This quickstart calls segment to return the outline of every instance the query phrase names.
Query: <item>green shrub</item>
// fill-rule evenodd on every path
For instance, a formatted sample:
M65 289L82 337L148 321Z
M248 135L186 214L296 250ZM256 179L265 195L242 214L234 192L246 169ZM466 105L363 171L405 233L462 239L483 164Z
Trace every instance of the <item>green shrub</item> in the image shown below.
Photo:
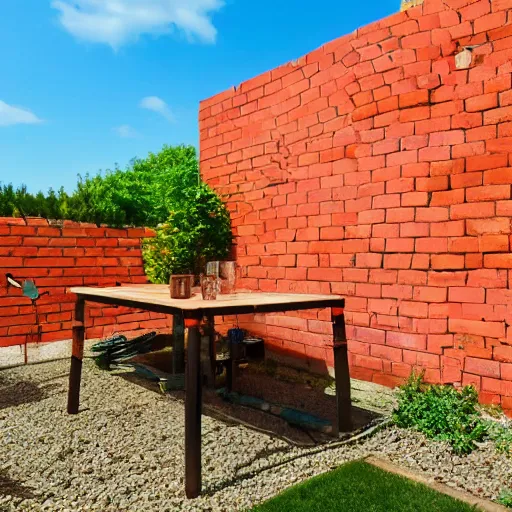
M487 432L487 425L482 419L477 408L478 402L478 396L476 390L471 386L466 386L460 392L451 386L429 385L423 385L423 374L419 375L413 374L405 385L401 387L398 398L398 406L393 413L393 420L398 426L406 428L414 428L424 433L427 437L448 442L452 447L455 453L462 454L469 453L476 447L476 443L485 439Z
M207 261L224 259L228 256L232 241L232 236L229 213L219 197L205 183L198 186L184 191L182 199L165 223L156 228L156 237L143 240L143 254L146 274L151 282L164 284L168 283L171 274L191 273L197 275L203 271Z

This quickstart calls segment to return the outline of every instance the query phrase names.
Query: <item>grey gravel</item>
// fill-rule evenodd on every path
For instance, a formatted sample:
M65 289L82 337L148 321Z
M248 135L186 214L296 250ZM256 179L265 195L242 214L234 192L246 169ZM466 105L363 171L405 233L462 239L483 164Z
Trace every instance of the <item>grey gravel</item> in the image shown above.
M0 371L0 511L148 511L230 511L245 510L296 483L339 466L345 462L373 454L433 477L437 480L480 496L493 499L512 481L512 460L496 452L493 444L485 443L469 456L457 457L446 444L429 441L419 433L390 427L358 443L331 449L305 449L292 446L283 441L238 425L229 425L203 415L203 495L197 500L186 500L184 493L184 408L182 402L156 393L119 376L98 370L89 359L84 365L80 415L70 417L65 413L68 363L64 361Z

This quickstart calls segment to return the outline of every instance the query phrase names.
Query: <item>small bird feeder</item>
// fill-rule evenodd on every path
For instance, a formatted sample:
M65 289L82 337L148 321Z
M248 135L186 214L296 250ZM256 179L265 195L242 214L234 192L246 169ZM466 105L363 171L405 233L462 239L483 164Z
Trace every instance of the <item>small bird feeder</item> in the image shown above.
M172 275L170 281L170 292L171 298L178 299L189 299L191 296L192 281L194 276L189 274L187 275Z

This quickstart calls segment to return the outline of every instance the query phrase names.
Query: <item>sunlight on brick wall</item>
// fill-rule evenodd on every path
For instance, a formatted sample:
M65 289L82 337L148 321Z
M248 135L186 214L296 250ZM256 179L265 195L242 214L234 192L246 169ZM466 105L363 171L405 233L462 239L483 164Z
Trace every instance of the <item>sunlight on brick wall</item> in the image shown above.
M352 376L391 385L401 382L415 368L424 368L427 381L477 385L482 402L499 404L512 412L512 256L510 252L512 205L512 6L509 0L426 0L423 4L395 14L327 44L292 63L276 68L201 103L200 111L201 173L221 194L226 194L237 241L237 256L243 270L242 287L263 291L335 293L347 296L347 316ZM330 360L331 329L326 312L311 312L302 316L280 315L244 319L248 327L274 341L274 349L308 360Z

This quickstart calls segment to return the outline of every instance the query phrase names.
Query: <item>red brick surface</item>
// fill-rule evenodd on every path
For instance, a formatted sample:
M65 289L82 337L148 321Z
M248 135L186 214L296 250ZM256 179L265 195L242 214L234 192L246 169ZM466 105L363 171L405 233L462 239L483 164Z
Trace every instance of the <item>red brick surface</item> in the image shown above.
M510 381L512 257L510 253L512 204L511 195L512 173L512 3L486 0L425 0L423 5L389 17L329 43L303 57L200 103L201 172L204 178L227 198L237 242L237 256L243 272L242 288L284 292L338 293L347 297L346 313L353 375L389 385L400 381L415 367L425 368L427 379L434 382L473 383L482 390L482 399L512 409L511 386L490 386L492 380ZM308 325L290 323L288 316L245 318L250 329L275 340L274 349L297 354L306 360L322 354L308 349L329 346L328 317L321 312L307 314ZM470 69L457 69L454 56L466 46L474 46ZM328 365L332 356L327 348L325 355Z
M75 296L69 292L69 288L75 286L113 286L117 284L146 283L141 253L141 237L151 236L152 232L143 228L113 229L65 221L62 225L51 225L44 219L29 218L26 222L22 219L0 218L0 347L18 345L34 342L49 342L71 338L72 318ZM151 313L134 311L127 308L88 304L86 311L86 334L89 339L109 335L115 332L132 333L140 330L168 328L170 321L163 316ZM21 291L12 287L7 289L5 275L9 272L19 281L32 279L41 292L50 292L37 300L38 329L36 321L36 310L29 299L22 296Z

